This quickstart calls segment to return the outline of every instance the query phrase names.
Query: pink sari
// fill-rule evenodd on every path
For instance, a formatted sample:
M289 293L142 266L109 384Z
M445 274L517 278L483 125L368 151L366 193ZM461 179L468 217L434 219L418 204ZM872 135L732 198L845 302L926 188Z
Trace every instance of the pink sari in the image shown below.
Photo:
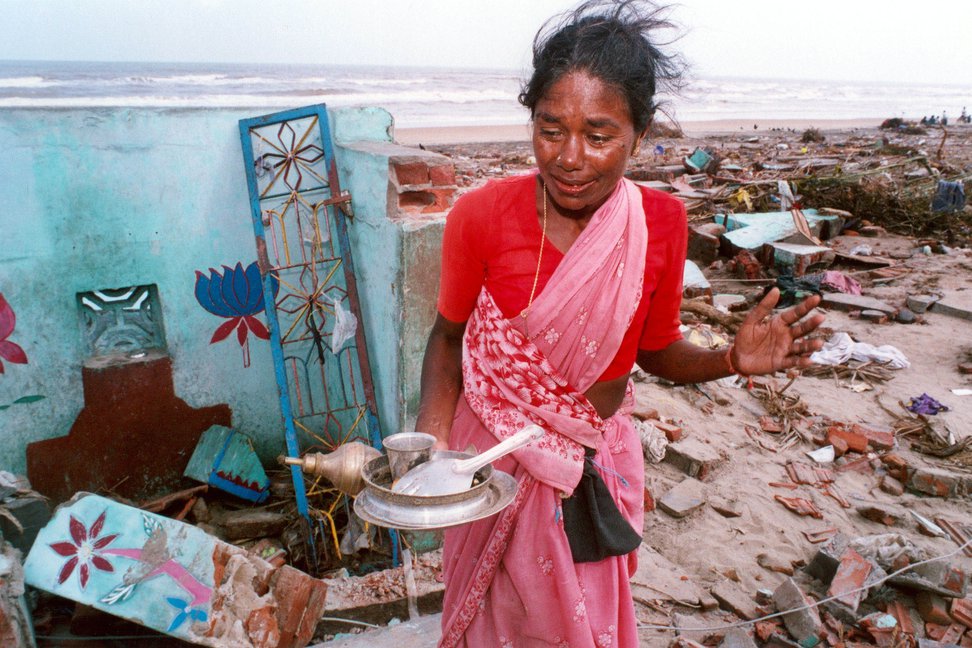
M636 552L591 563L574 563L563 527L561 497L570 494L580 479L585 446L597 449L595 460L624 517L639 533L643 525L644 468L641 447L629 416L633 402L630 385L620 412L603 421L584 395L611 362L641 300L648 237L639 189L624 179L612 195L594 215L533 304L527 318L505 319L485 288L467 325L463 353L464 398L459 401L450 439L452 449L465 449L472 443L481 452L530 423L540 423L548 433L537 442L495 463L496 467L515 476L520 486L513 502L498 515L446 531L443 563L446 581L441 648L513 648L543 646L563 648L622 648L639 646L628 580L636 567Z

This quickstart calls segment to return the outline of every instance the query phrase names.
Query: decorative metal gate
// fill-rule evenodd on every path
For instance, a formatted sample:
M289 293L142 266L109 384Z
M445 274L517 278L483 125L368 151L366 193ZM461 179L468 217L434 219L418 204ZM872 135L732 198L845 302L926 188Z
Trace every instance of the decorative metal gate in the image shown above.
M282 415L284 420L288 456L299 457L301 446L320 445L332 449L356 437L379 448L381 437L346 222L352 217L350 195L340 188L325 106L317 105L244 120L239 123L254 230ZM308 518L308 507L300 468L291 466L299 512Z

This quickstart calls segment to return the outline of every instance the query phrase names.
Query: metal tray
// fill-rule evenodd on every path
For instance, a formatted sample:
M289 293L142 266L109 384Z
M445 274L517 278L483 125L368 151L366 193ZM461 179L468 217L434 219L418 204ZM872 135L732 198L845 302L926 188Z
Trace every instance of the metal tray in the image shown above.
M354 500L354 509L357 515L367 522L384 527L405 530L432 530L460 525L494 515L509 505L517 491L517 482L511 475L494 469L492 475L474 497L440 504L421 503L414 498L408 503L383 497L380 491L370 485L361 491Z

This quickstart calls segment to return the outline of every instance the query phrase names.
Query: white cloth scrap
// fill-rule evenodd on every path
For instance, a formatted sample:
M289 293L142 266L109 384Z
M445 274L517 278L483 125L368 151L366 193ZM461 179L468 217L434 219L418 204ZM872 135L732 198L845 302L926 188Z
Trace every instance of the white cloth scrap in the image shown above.
M904 354L894 346L884 345L877 347L867 343L855 342L846 332L837 332L832 335L821 349L810 356L811 360L817 364L832 365L839 365L851 360L866 361L870 360L881 363L888 363L889 368L901 369L910 367L910 363Z

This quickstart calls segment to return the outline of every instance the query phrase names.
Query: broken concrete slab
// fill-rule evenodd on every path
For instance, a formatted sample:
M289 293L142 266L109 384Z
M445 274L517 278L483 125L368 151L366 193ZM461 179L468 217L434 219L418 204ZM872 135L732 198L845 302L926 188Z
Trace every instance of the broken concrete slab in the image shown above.
M944 296L930 307L930 311L937 314L942 314L967 320L972 322L972 297L965 293L958 293Z
M688 477L664 494L658 501L658 507L670 515L677 518L685 517L704 505L705 501L703 484L694 478Z
M719 648L757 648L757 645L752 636L745 630L737 627L729 629L724 636L723 641L719 644Z
M666 449L665 462L674 466L689 476L705 481L723 460L720 454L710 446L693 437L688 437L669 444Z
M929 310L939 299L937 296L922 294L918 295L909 295L906 299L906 306L912 311L917 314L922 314Z
M762 256L764 263L773 265L783 275L802 276L811 272L816 272L829 267L833 264L836 258L836 253L830 248L821 246L777 242L767 244L763 247Z
M337 619L349 619L379 625L387 625L397 618L402 619L409 617L408 592L404 565L366 574L326 579L328 586L324 614L329 618L319 623L318 630L325 632L344 632L355 626ZM412 562L412 574L415 584L415 604L419 614L428 614L441 611L445 585L441 580L441 549L416 555Z
M707 593L698 586L676 565L643 542L638 549L638 568L635 574L629 579L633 598L637 601L642 600L654 601L658 598L700 606Z
M790 211L742 214L716 214L713 218L713 222L725 226L728 230L722 237L722 241L727 245L726 256L734 256L739 250L759 251L763 245L778 242L804 244L808 241L799 231ZM842 220L839 216L819 214L814 208L801 211L813 236L823 239L836 235L842 226Z
M327 584L288 566L277 568L244 549L218 540L196 527L91 494L80 493L55 511L52 521L42 529L25 563L25 581L30 585L192 643L220 647L231 645L243 648L276 648L304 646L310 641L324 606Z
M269 494L270 481L254 449L252 441L240 432L224 426L213 425L203 433L183 474L188 477L208 484L249 501L260 503L266 500Z
M807 607L811 602L791 577L787 578L778 586L773 595L773 601L778 612L785 612L782 617L788 632L802 644L819 636L823 628L822 622L816 607Z
M747 620L751 620L759 616L756 605L751 596L741 590L739 586L733 582L728 580L724 580L714 586L710 591L713 597L719 601L720 607L735 614L742 619Z
M843 293L822 293L821 306L835 310L843 311L847 312L852 311L875 310L886 313L892 317L896 316L898 309L880 300L862 295L854 295Z
M396 648L435 648L441 636L441 613L427 615L375 629L371 629L359 634L345 636L337 635L333 640L311 646L310 648L373 648L381 646L392 646Z
M918 564L912 570L891 577L888 582L896 586L917 591L926 591L949 598L962 598L966 596L967 590L967 576L960 567L940 561Z

